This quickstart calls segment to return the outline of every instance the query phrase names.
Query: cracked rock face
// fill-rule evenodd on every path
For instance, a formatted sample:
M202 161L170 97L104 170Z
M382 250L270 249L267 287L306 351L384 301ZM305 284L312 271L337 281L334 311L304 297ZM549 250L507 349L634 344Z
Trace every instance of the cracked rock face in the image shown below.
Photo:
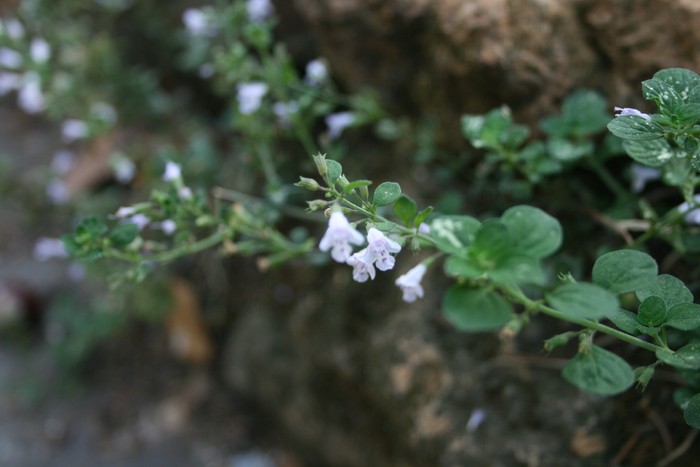
M501 0L294 0L295 12L308 26L322 55L327 57L337 78L351 90L368 86L377 89L388 105L396 110L421 115L437 115L450 131L456 128L456 117L462 113L481 113L505 103L513 108L518 118L533 121L556 108L563 97L575 89L583 87L598 89L617 101L631 106L639 101L639 82L664 67L697 68L700 64L700 3L691 0L524 0L516 2Z

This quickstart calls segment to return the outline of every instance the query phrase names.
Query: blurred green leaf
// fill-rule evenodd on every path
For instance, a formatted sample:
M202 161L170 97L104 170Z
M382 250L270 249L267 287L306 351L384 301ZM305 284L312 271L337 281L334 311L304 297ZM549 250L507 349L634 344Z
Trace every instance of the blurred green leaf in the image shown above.
M554 308L565 315L580 318L595 320L605 317L617 310L619 306L618 301L616 296L607 290L594 284L580 282L562 285L546 295L547 302Z
M443 299L443 311L447 319L459 330L471 332L487 331L497 329L501 327L511 320L512 316L511 306L504 298L492 291L484 288L473 288L459 285L449 288Z
M562 376L570 383L584 390L601 395L614 395L625 391L634 384L634 372L628 363L618 356L593 344L588 351L578 353L565 367L562 372Z

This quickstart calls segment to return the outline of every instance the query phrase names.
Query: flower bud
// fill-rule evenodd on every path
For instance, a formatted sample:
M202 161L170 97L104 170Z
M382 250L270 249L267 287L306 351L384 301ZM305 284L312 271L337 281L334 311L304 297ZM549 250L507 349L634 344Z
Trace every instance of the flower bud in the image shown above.
M308 208L307 209L312 212L314 211L323 210L327 208L330 203L328 201L318 200L313 200L311 201L307 201Z
M544 350L547 352L551 352L551 351L568 343L570 339L574 337L577 334L574 332L567 332L560 334L556 335L544 341Z
M315 163L320 176L323 177L327 176L328 170L326 160L324 154L318 154L313 156L314 163Z
M317 191L320 187L320 186L316 180L309 178L304 177L300 177L300 181L294 184L295 186L311 191Z

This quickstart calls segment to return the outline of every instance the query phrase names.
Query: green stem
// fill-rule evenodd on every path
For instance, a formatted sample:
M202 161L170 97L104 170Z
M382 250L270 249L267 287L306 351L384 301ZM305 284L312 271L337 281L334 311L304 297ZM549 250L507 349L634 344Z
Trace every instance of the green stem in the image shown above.
M608 326L595 321L570 316L556 310L537 301L531 299L526 296L518 289L506 288L500 288L505 294L511 300L524 306L528 309L533 309L560 320L566 321L593 330L612 336L620 340L644 349L654 352L665 349L662 347L640 339Z
M209 236L196 242L180 246L171 250L145 257L139 254L132 255L117 251L110 251L106 253L106 256L129 262L136 263L144 261L150 261L162 263L168 262L183 256L193 254L207 249L216 245L231 235L229 231L221 229Z

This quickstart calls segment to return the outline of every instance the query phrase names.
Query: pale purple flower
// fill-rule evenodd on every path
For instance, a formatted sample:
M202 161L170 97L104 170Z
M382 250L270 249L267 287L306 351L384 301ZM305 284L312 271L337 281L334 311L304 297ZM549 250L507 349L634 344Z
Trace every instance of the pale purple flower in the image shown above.
M368 245L366 255L366 261L370 263L374 263L379 270L384 271L392 269L395 263L395 259L390 253L399 253L402 247L396 242L390 239L377 229L373 227L369 229L367 237Z
M258 23L263 21L267 19L273 15L275 10L270 0L248 0L246 5L248 17L250 21Z
M351 255L352 251L351 243L356 245L360 245L364 243L364 237L355 228L351 226L347 219L341 211L333 211L329 219L329 224L328 228L320 242L319 247L321 251L327 251L331 250L331 255L334 260L340 263L346 262Z
M179 187L178 194L181 199L188 200L192 199L193 195L192 191L189 187L185 186L184 186L180 188Z
M64 142L69 143L77 140L86 138L89 134L89 129L88 124L84 121L76 119L68 119L63 122L61 129L62 137Z
M41 89L39 76L35 73L26 73L20 86L18 94L18 105L26 112L30 114L35 114L45 110L45 100Z
M291 101L289 102L278 102L274 103L272 108L273 112L278 118L281 124L285 126L289 126L291 122L291 115L296 112L297 112L299 107L297 101Z
M171 161L167 161L164 173L162 177L163 181L170 182L176 181L181 179L181 166L178 164Z
M132 206L125 206L127 207L121 206L114 215L115 218L120 219L129 217L135 214L136 210L136 208Z
M30 45L30 56L32 60L36 63L44 63L50 58L51 54L51 48L48 42L44 39L40 37L35 37L32 41Z
M59 175L64 175L70 171L74 166L76 162L76 155L71 151L63 149L54 153L51 164L51 166L54 172Z
M20 39L24 36L24 28L22 24L18 19L14 18L4 19L3 22L4 30L8 37L15 40Z
M36 242L34 246L33 253L34 259L41 262L56 258L66 258L68 254L62 241L58 238L40 237Z
M486 417L486 411L480 408L476 408L471 414L466 425L467 432L473 432L485 421Z
M83 280L86 275L86 271L84 265L74 262L68 266L67 270L67 274L70 280L74 282L79 282Z
M16 73L0 72L0 96L4 95L11 91L18 89L22 83L22 77Z
M12 49L3 46L0 50L0 67L10 68L15 69L19 67L23 64L23 59L22 55L18 52Z
M242 83L237 86L237 98L240 112L245 115L249 115L255 112L260 106L263 98L268 91L268 85L262 82L248 82L246 83Z
M367 261L366 252L367 254L367 249L363 249L349 257L346 261L347 264L353 267L353 279L359 283L365 282L369 279L374 279L376 274L375 268L372 262Z
M661 178L661 171L657 168L649 167L637 164L633 164L630 169L632 178L632 184L631 188L634 193L640 193L644 188L647 182L657 180Z
M422 223L418 226L417 231L417 232L421 234L426 235L430 233L431 229L429 225L425 223Z
M353 113L349 111L339 112L330 114L325 117L325 121L328 128L328 135L331 140L337 139L345 129L354 123L355 117Z
M306 70L305 81L310 84L314 86L318 86L324 82L327 79L328 73L327 67L322 59L317 59L310 61L306 66Z
M647 120L651 120L651 116L636 109L632 108L628 108L614 107L615 112L620 112L615 115L617 117L624 116L628 116L632 115L641 117Z
M403 301L410 303L415 302L417 298L422 298L424 294L423 288L420 283L427 269L424 264L420 263L403 275L398 278L394 283L401 288L403 293Z
M131 159L121 154L117 154L111 161L111 166L114 177L120 184L127 184L131 182L135 176L136 172L136 165Z
M695 207L692 210L690 206L686 201L677 207L677 208L680 213L685 214L684 218L686 223L694 225L700 225L700 208ZM695 204L700 203L700 194L694 195L694 200Z
M171 219L166 219L159 224L160 229L162 230L164 234L169 236L173 234L176 230L177 224L176 226L176 222Z
M151 221L150 218L143 214L139 213L140 214L136 214L125 220L126 222L135 224L139 230L143 230Z
M63 204L69 200L70 196L70 191L68 185L62 180L58 179L54 179L47 184L46 189L46 194L50 201L55 204Z
M193 8L189 8L183 12L182 17L183 22L188 32L194 36L213 36L216 32L216 28L208 14L199 9Z

